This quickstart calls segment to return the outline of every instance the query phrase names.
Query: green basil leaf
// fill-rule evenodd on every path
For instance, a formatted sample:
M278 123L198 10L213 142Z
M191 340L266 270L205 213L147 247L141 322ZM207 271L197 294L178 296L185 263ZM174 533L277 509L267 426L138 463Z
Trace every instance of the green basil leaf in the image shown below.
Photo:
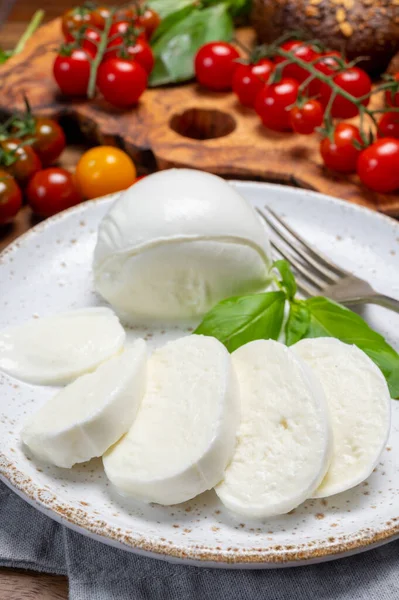
M234 17L248 15L251 10L252 0L222 0L228 4L229 10ZM221 0L202 0L203 4L208 6L210 5L217 4L221 2Z
M5 63L13 54L13 51L9 50L7 51L0 49L0 65Z
M285 260L281 259L274 262L272 267L278 270L281 276L280 284L286 291L289 299L293 299L296 293L297 289L297 285L289 263Z
M337 338L346 343L355 345L365 352L381 370L387 381L392 398L399 399L399 355L385 340L381 335L371 329L368 325L360 316L343 306L323 297L316 297L304 301L310 312L310 322L306 337L311 338L328 336Z
M162 36L157 39L152 47L155 59L155 65L150 77L150 86L156 86L190 80L194 75L194 57L199 48L207 42L221 40L229 41L232 37L234 28L232 18L229 13L227 4L223 3L202 10L198 9L192 10L185 18L174 23Z
M284 292L279 291L231 298L222 301L215 306L205 317L194 333L216 337L223 343L230 352L251 341L259 339L277 339L281 331L284 315L285 296Z
M178 10L175 11L166 16L155 31L151 39L151 45L154 46L158 40L164 35L176 24L180 22L188 16L192 12L196 10L195 6L191 2L188 6L184 6Z
M195 6L195 0L151 0L148 5L160 15L161 19L165 19L169 15L179 10L188 6Z
M285 342L287 346L293 345L307 335L310 323L310 312L308 306L302 301L295 301L290 303L290 310L285 329Z

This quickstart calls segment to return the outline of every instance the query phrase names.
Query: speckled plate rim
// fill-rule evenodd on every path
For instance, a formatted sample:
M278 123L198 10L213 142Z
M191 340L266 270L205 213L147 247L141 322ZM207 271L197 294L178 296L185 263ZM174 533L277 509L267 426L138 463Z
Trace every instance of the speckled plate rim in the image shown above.
M333 541L326 541L322 547L311 541L306 545L274 546L267 549L261 548L238 552L233 548L229 551L223 551L217 547L195 546L189 548L161 541L154 543L139 535L123 533L120 529L111 526L101 519L95 520L83 509L79 509L60 501L46 489L40 487L22 473L0 451L0 479L19 496L45 515L79 533L106 544L142 555L169 561L206 567L233 568L272 568L298 566L331 560L362 552L392 541L399 539L399 516L391 519L387 526L378 530L366 528L351 535L335 537ZM40 234L55 222L63 219L67 214L85 212L89 204L107 202L119 194L114 194L79 204L43 221L15 240L0 253L0 260L9 253L17 251L23 241ZM375 219L381 219L399 232L399 223L388 216L373 212L365 207L349 204L344 201L312 191L288 188L299 196L315 196L321 202L348 207L355 212L364 213ZM287 186L257 182L239 181L231 180L234 184L267 190L287 191Z

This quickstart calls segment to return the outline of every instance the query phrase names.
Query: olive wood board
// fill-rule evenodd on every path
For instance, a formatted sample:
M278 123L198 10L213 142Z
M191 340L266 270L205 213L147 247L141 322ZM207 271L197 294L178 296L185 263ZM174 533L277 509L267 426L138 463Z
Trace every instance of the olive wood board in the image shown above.
M216 173L229 178L255 179L278 182L318 191L359 204L392 216L399 216L399 194L377 194L361 186L356 177L332 173L323 167L319 153L319 135L301 136L290 133L277 133L264 128L254 111L240 106L233 93L218 93L205 90L195 83L146 90L137 107L124 111L113 108L100 97L92 101L66 98L61 96L52 75L52 66L57 49L62 41L60 19L55 19L41 27L29 41L24 51L0 67L0 112L6 114L23 108L23 95L27 94L34 113L58 118L69 117L77 122L82 132L91 140L124 148L140 165L142 173L173 167L191 167ZM247 45L253 43L254 33L250 28L238 30L237 37ZM382 100L376 96L374 104Z

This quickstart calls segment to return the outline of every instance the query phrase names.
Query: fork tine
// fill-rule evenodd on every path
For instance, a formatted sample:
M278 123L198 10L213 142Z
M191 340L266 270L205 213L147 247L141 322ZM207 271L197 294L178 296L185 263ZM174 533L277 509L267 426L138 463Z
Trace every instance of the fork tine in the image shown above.
M325 286L325 282L321 280L311 272L299 261L289 252L286 250L273 239L271 241L272 246L306 279L314 286L315 290L312 294L319 293Z
M276 234L281 239L285 242L285 244L314 269L319 277L323 279L323 285L331 285L337 282L338 277L330 271L327 270L305 250L297 243L293 241L286 231L285 225L278 225L265 213L258 209L257 211L269 226Z
M336 277L341 278L350 274L346 271L331 261L323 254L312 246L302 237L286 223L269 207L265 206L264 208L277 222L283 229L289 232L289 234L307 250L308 254L302 257L310 261L309 253L317 264L317 268L321 270L325 267L331 272L329 273L323 270L324 274L330 277L334 274ZM299 252L299 248L294 247ZM314 263L311 263L314 267Z

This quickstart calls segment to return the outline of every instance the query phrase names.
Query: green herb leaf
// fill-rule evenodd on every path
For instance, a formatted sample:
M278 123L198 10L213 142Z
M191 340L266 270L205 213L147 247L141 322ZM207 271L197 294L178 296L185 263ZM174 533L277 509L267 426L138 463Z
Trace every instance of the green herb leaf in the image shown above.
M278 270L281 276L280 285L286 290L289 300L293 299L296 293L297 289L296 281L289 264L286 260L281 259L274 262L272 267Z
M362 318L350 310L324 297L314 297L303 302L310 311L310 322L306 337L311 338L330 336L349 344L354 344L367 354L381 370L387 381L392 398L399 398L399 355L385 340L381 335L372 330Z
M194 333L216 337L223 343L230 352L251 341L259 339L277 339L281 331L284 315L285 296L284 292L279 291L239 297L232 297L217 304L205 317Z
M178 11L183 8L190 6L195 6L195 2L192 0L152 0L147 4L154 10L159 14L162 20L166 18L169 15Z
M4 64L13 54L13 51L11 50L6 51L2 49L0 49L0 64Z
M152 47L155 59L155 65L150 77L150 86L156 86L190 80L194 75L194 57L199 48L207 42L221 40L230 41L233 35L233 22L226 3L222 3L202 10L198 8L190 11L186 17L176 22L156 40Z
M185 6L171 13L163 19L158 27L155 31L151 39L151 45L154 47L157 41L168 32L171 28L184 19L188 17L189 14L196 10L195 6L191 3L187 6Z
M310 323L310 312L308 306L302 301L295 301L290 303L290 310L285 329L285 342L288 347L294 344L304 337L306 337Z

